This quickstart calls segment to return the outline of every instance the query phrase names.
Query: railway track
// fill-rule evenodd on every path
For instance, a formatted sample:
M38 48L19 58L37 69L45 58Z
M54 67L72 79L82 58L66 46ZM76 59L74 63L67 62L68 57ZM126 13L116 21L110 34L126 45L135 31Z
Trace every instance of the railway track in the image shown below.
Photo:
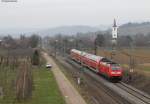
M129 93L143 101L145 104L150 104L150 96L147 94L137 89L136 89L133 87L122 82L118 83L116 83L117 86Z
M113 83L109 82L102 78L96 75L94 75L89 72L88 73L94 77L94 79L98 81L98 82L103 84L104 86L113 91L119 95L123 98L125 99L132 104L150 104L150 99L149 98L145 98L145 95L140 95L142 94L136 91L138 90L134 88L134 91L133 88L131 92L131 89L129 87L125 86L124 87L124 90L122 86L124 86L122 84L117 85Z
M102 93L103 97L107 95L107 97L105 97L104 101L107 102L109 103L107 104L109 104L110 101L106 100L110 98L112 99L111 104L128 104L130 103L123 100L125 99L120 98L110 90L106 88L99 83L96 82L98 81L93 81L93 79L91 78L89 78L88 81L91 80L90 82L92 81L92 85L91 83L89 83L89 86L92 86L95 90L97 92L101 94L102 92L100 91L103 91L103 95ZM100 99L100 97L97 98Z
M134 104L150 104L150 96L147 94L133 87L122 82L118 83L112 83L108 81L107 81L99 76L99 75L96 74L91 72L92 71L86 70L86 74L90 75L93 79L100 83L101 83L106 87L112 91L116 93L128 102L124 103L125 104L129 103ZM76 64L70 60L66 59L68 63L69 62L71 64ZM117 103L119 104L121 102Z
M89 76L90 76L87 80L87 82L89 81L90 83L86 83L91 87L95 89L95 90L92 91L96 91L96 92L98 95L94 96L91 97L95 103L95 104L99 103L101 104L98 97L97 97L100 93L98 90L101 89L106 94L110 97L111 97L114 102L111 104L150 104L150 96L147 94L133 87L122 82L118 83L112 83L101 77L95 73L94 73L86 68L87 70L83 73L85 74ZM81 67L80 65L73 61L68 58L64 58L65 62L66 62L74 67L74 69L78 70L79 71ZM121 97L117 99L118 96L119 96ZM101 100L103 101L102 98ZM114 94L111 94L112 93Z
M91 93L91 100L93 100L94 104L132 104L130 103L119 96L112 91L106 88L106 87L99 83L95 80L88 74L84 73L84 84L85 82L88 87L89 90L90 88L89 92ZM62 64L67 66L67 69L71 70L69 71L78 72L76 71L80 72L81 65L80 67L79 64L77 64L74 62L70 60L66 59L65 59L65 62L63 60L61 60L61 62ZM73 69L65 63L66 62L73 67L74 67Z

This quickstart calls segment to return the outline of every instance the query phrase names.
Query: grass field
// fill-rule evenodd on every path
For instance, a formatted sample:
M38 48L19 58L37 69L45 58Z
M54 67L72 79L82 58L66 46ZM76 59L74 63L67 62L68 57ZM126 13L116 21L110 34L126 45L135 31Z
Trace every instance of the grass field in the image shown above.
M29 50L27 53L26 50L20 50L22 51L15 50L13 54L12 55L12 51L10 52L10 56L8 60L8 66L7 64L7 60L8 54L6 50L0 50L0 61L2 57L3 59L3 60L0 64L0 93L1 95L1 91L3 96L0 95L0 104L65 104L65 101L59 90L58 86L52 72L51 71L46 69L45 66L45 61L41 56L41 61L39 66L35 67L30 67L31 70L33 75L33 89L31 98L25 99L27 100L21 100L19 103L16 99L16 86L17 76L20 69L19 68L21 61L19 58L21 56L23 57L32 55L32 50ZM15 65L12 64L14 64L15 60L13 60L14 55L16 55L17 60L18 59ZM12 65L13 66L15 67L13 69ZM18 52L17 54L14 53Z
M1 68L0 71L0 86L3 86L3 90L5 93L2 99L2 96L0 99L0 104L10 104L14 101L15 97L14 94L15 96L14 86L13 88L13 83L11 82L14 82L15 77L16 79L16 74L15 70L10 70L10 68L8 67L4 67L3 71Z
M128 64L130 59L130 55L135 58L136 63L141 64L146 63L150 63L150 56L149 52L150 54L150 49L144 48L136 48L132 50L130 49L126 49L116 50L115 54L116 53L114 56L114 60L116 60L116 61L121 63ZM98 53L98 55L104 56L110 58L111 56L111 50L103 49L99 49L97 53Z
M0 104L65 104L64 98L62 96L60 92L57 84L53 75L51 71L48 70L43 67L37 67L33 69L33 77L34 89L32 95L33 96L29 99L25 101L17 102L16 102L14 97L15 93L13 92L9 92L9 88L8 87L10 87L9 85L7 88L7 89L9 93L9 96L7 93L7 97L4 98L6 99L0 99ZM8 73L8 75L10 76L9 80L12 76L12 75ZM11 89L10 91L12 91Z
M150 66L142 65L140 65L139 68L144 71L146 72L150 72Z
M41 69L35 69L33 70L34 82L34 89L33 93L32 98L25 102L21 103L16 103L19 104L65 104L64 98L62 96L59 90L58 86L52 73L52 72L44 68L39 68Z

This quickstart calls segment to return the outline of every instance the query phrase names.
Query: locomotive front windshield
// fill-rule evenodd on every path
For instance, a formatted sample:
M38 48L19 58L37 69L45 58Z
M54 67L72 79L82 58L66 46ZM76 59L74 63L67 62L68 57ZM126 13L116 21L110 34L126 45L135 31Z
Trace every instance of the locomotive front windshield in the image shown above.
M112 64L112 65L111 69L114 70L121 70L120 66L117 64Z

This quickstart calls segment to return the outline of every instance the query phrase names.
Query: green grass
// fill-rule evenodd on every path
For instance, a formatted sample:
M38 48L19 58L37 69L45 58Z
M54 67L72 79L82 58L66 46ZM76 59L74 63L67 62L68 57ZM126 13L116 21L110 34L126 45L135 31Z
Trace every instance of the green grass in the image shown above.
M63 97L60 92L57 84L53 75L51 71L46 70L45 68L40 68L42 69L35 69L33 70L34 80L34 89L33 93L32 98L25 102L21 103L16 103L19 104L65 104L64 98Z
M19 102L15 101L15 90L11 85L11 79L15 79L16 76L14 71L10 70L7 71L7 75L1 74L0 79L1 79L7 76L7 80L5 81L3 81L3 84L5 88L5 92L7 92L5 96L4 95L4 99L0 98L0 104L65 104L65 101L59 90L58 86L52 72L43 67L37 67L33 69L33 75L34 89L32 93L32 97L30 99L23 101ZM1 83L2 85L2 81ZM7 81L7 85L6 83Z
M142 69L141 70L145 71L150 72L150 67L148 66L142 66Z
M14 89L15 89L13 86L14 79L16 78L16 74L15 70L11 70L10 67L5 67L2 69L0 69L0 87L2 87L4 92L2 93L4 93L3 100L1 96L0 100L0 104L11 104L11 102L13 102L15 98L15 93Z

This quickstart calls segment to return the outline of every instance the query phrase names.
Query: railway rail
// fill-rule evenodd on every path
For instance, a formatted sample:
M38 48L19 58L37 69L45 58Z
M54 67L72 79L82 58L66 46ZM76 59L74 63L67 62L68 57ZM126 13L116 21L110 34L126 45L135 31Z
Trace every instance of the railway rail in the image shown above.
M84 83L86 83L86 86L87 84L89 90L88 90L90 94L91 92L91 100L93 100L94 104L132 104L130 103L122 98L122 97L119 96L112 91L107 88L101 84L99 83L95 80L88 74L84 73ZM62 59L60 63L64 65L65 65L65 66L69 71L78 72L76 71L80 72L80 70L81 66L70 60L66 59L63 60ZM60 59L59 60L60 62ZM67 64L69 65L66 65ZM74 68L71 68L72 67Z
M87 71L85 73L91 76L93 79L102 84L107 88L112 91L116 93L128 102L124 103L125 104L129 103L132 104L150 104L150 96L147 94L133 87L122 82L118 83L112 83L108 81L103 78L102 78L98 75L94 73L89 70L85 70ZM78 64L79 65L74 65L77 64L73 61L67 58L65 60L69 63L77 67L78 66L80 65ZM94 83L96 86L98 85ZM121 102L117 103L117 104L121 104L119 103ZM78 67L79 70L80 67Z
M149 104L150 104L150 96L147 94L137 89L136 89L133 87L122 82L118 83L116 83L117 86L129 93L143 101L144 103Z

